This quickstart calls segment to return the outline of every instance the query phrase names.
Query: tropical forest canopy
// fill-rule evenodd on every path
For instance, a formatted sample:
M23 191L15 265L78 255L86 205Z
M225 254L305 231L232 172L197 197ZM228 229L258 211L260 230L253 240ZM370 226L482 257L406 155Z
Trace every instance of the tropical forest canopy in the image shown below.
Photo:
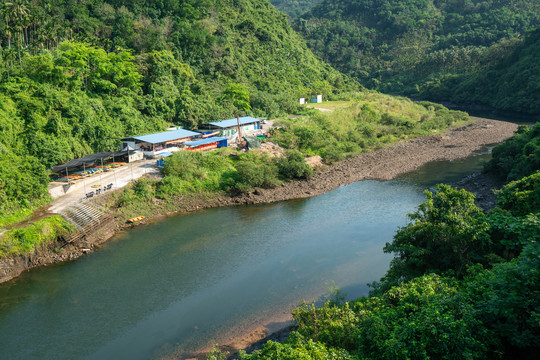
M322 0L269 0L278 10L283 12L287 14L292 17L296 17L305 13L313 7L318 4L322 2Z
M425 98L466 103L482 103L502 109L536 114L540 113L540 55L538 32L530 32L540 26L540 2L532 0L326 0L295 20L294 28L304 35L311 50L338 69L356 78L365 86L385 92Z
M46 195L47 169L56 164L94 152L116 150L121 137L161 131L171 124L193 129L200 123L230 118L238 111L223 92L232 84L237 84L248 92L251 112L254 116L272 117L297 110L298 97L319 94L330 96L339 91L358 88L357 84L317 59L288 24L287 17L265 0L170 0L151 2L143 1L103 0L82 1L68 0L16 0L3 3L0 9L0 174L0 212L5 214L37 203Z

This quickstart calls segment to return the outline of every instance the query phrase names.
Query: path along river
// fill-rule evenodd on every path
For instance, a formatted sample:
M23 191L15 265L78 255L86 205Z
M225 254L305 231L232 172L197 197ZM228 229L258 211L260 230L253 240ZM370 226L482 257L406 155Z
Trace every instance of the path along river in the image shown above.
M424 199L422 190L439 182L453 181L478 169L488 155L479 155L461 161L429 164L416 172L388 182L366 181L351 184L314 198L262 205L219 208L174 216L118 235L98 251L76 261L34 270L8 283L0 284L0 358L5 359L146 359L170 353L185 354L213 343L220 343L257 325L283 321L293 308L303 300L314 301L329 293L327 288L334 283L351 298L367 293L366 283L379 279L386 271L391 256L382 252L383 245L391 239L397 228L406 224L407 217Z

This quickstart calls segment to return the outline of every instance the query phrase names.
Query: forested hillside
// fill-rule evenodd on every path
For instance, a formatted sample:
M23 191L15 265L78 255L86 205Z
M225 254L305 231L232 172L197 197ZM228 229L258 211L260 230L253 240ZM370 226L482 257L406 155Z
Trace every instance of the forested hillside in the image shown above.
M232 117L233 110L231 103L221 100L224 88L231 83L245 87L250 95L251 107L254 115L271 117L296 110L297 97L321 93L326 95L359 86L317 59L288 24L286 16L280 13L266 0L176 0L154 2L113 0L76 1L72 0L31 1L17 0L3 3L0 12L0 42L2 55L0 62L0 214L27 208L46 195L47 167L92 152L111 150L117 146L121 137L163 130L168 123L191 128L202 122Z
M537 35L527 33L540 26L540 2L533 0L495 0L491 1L477 0L326 0L295 21L294 27L308 39L308 46L318 55L342 71L355 77L365 86L385 92L443 100L484 103L503 109L532 113L539 113L540 96L538 88L540 76L532 70L538 67Z
M313 7L318 4L322 2L322 0L270 0L271 3L279 10L291 16L292 17L296 17L308 11Z
M493 107L504 110L518 111L531 114L540 114L540 29L527 33L522 40L515 40L515 48L505 55L488 67L458 75L450 74L426 83L418 93L433 100L450 101L461 104L486 104ZM494 47L494 52L498 49Z

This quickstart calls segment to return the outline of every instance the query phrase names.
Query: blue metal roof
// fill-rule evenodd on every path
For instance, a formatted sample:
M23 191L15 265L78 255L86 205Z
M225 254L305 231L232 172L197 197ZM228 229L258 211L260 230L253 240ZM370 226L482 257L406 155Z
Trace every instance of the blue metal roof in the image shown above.
M211 122L207 124L209 124L222 128L227 128L235 126L237 126L237 119L235 118L231 118L233 119L229 119L217 122ZM261 121L260 119L247 116L245 117L240 117L240 125L252 124L253 123Z
M193 146L198 146L207 144L222 141L227 139L223 137L211 137L209 138L203 139L195 141L189 142L184 143L184 145Z
M125 141L132 139L139 140L139 141L154 144L159 143L196 136L201 134L189 130L179 129L180 130L168 131L146 135L130 137L123 138L122 140Z

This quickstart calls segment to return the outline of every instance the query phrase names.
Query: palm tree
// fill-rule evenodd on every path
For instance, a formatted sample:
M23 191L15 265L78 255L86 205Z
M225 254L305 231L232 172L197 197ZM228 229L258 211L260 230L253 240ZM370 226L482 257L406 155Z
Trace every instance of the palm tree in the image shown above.
M5 65L10 64L12 70L13 68L13 59L15 54L15 50L13 48L9 47L10 48L4 48L2 51L2 57L6 63L7 64ZM8 78L9 76L9 70L8 72Z
M6 26L9 26L13 29L17 29L17 42L18 50L19 64L21 64L21 53L20 51L24 41L24 35L23 31L28 26L28 22L30 17L28 7L26 6L27 0L16 0L9 2L9 1L4 3L2 9L0 10L0 14L5 18ZM8 47L11 47L11 33L9 33L8 38Z

